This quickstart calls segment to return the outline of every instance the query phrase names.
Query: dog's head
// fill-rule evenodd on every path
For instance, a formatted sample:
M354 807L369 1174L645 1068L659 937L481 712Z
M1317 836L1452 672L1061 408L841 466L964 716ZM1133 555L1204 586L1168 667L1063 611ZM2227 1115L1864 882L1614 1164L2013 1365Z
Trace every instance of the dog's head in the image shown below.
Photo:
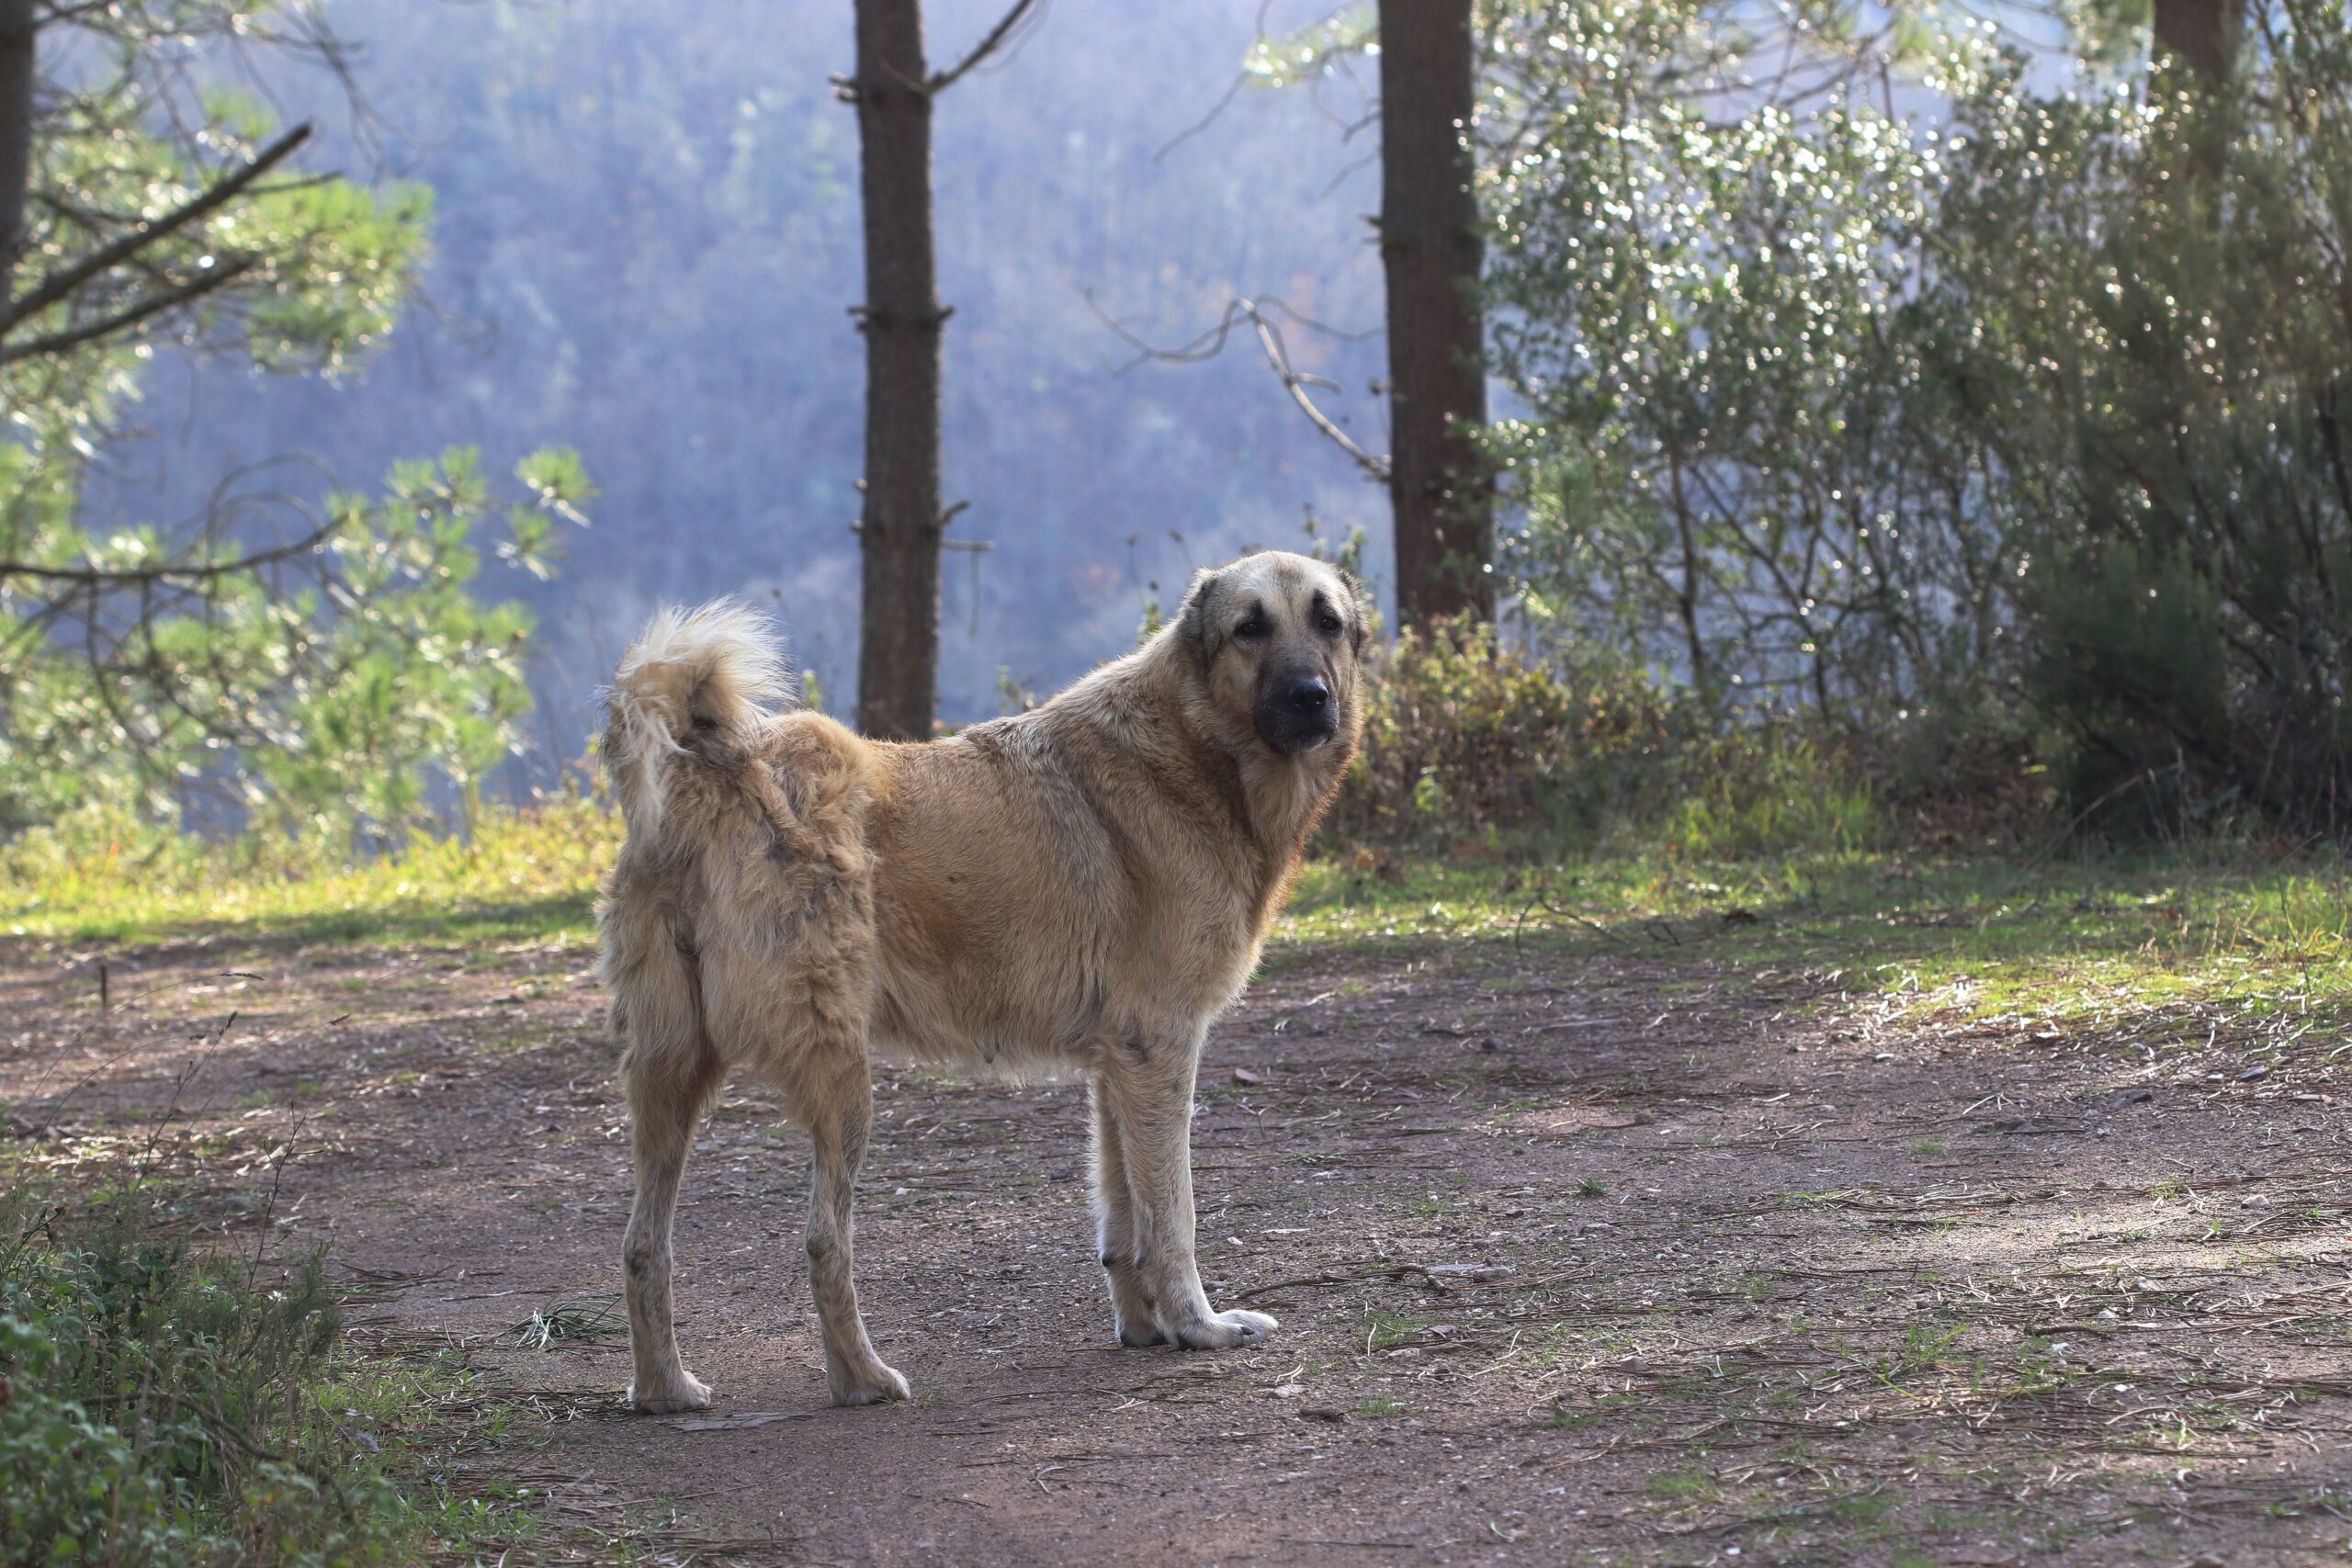
M1177 633L1197 660L1211 704L1238 731L1245 722L1261 744L1287 757L1312 751L1343 737L1351 743L1360 727L1359 672L1369 632L1368 608L1360 586L1348 574L1323 562L1289 553L1264 552L1195 576L1177 617Z

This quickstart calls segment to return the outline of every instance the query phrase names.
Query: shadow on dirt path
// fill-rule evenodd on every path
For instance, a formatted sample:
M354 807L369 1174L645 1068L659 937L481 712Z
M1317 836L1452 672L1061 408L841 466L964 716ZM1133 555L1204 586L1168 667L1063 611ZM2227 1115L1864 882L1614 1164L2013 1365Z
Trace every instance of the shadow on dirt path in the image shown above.
M626 1339L614 1332L627 1145L585 948L564 937L496 949L235 946L118 956L112 1012L40 950L7 955L0 1087L17 1157L73 1177L141 1154L204 1195L219 1227L324 1240L371 1294L359 1325L383 1343L453 1343L555 1416L523 1462L559 1508L569 1487L658 1503L707 1557L838 1563L1370 1562L2278 1563L2343 1562L2352 1535L2352 1108L2324 1043L2255 1069L2195 1052L2154 1062L2113 1040L1906 1021L1832 994L1830 978L1715 963L1702 945L1652 956L1501 942L1375 956L1295 948L1212 1035L1195 1130L1203 1261L1216 1302L1273 1311L1283 1328L1265 1348L1215 1356L1116 1349L1091 1248L1080 1086L982 1087L885 1067L858 1220L859 1281L876 1345L918 1391L910 1406L828 1410L799 1247L806 1156L770 1102L739 1085L701 1137L679 1219L680 1318L688 1363L719 1391L708 1417L668 1421L619 1416Z

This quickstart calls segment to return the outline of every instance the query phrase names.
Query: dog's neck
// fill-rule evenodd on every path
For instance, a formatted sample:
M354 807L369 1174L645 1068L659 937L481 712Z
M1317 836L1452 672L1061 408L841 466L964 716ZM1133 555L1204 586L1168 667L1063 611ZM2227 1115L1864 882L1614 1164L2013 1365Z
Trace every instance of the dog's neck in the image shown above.
M1258 874L1254 920L1262 934L1287 887L1309 835L1338 792L1354 750L1360 722L1351 714L1333 740L1311 751L1283 755L1263 742L1249 721L1217 712L1195 673L1197 656L1170 628L1134 652L1091 673L1038 711L1057 718L1056 709L1088 723L1129 729L1137 740L1148 740L1154 727L1128 725L1129 716L1153 706L1172 721L1182 744L1150 759L1151 775L1159 788L1196 807L1213 805L1230 818L1237 836L1252 850Z

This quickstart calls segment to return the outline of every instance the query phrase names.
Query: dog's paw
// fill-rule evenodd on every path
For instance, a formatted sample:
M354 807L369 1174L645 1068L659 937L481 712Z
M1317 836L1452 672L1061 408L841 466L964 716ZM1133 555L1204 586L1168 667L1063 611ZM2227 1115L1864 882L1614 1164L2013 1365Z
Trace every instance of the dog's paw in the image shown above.
M911 1399L911 1391L907 1380L895 1370L876 1360L863 1370L828 1375L829 1390L834 1405L852 1407Z
M1147 1348L1169 1344L1169 1339L1153 1318L1148 1316L1133 1320L1121 1315L1114 1324L1118 1343L1126 1348Z
M631 1384L628 1396L628 1407L635 1412L649 1415L670 1415L707 1409L712 1402L712 1388L682 1370L673 1382L652 1387L641 1393L636 1382Z
M1220 1349L1263 1343L1279 1325L1278 1320L1269 1314L1242 1309L1213 1314L1196 1322L1167 1325L1168 1337L1184 1349Z

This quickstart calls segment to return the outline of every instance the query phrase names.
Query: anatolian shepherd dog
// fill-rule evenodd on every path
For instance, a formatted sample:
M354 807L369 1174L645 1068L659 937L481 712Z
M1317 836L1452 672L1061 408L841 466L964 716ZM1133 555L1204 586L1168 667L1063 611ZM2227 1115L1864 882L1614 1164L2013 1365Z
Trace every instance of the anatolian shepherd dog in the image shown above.
M749 1068L777 1087L815 1146L806 1244L831 1400L842 1405L907 1397L908 1382L876 1354L861 1318L852 1271L852 1190L870 1133L869 1047L1001 1068L1073 1066L1090 1077L1100 1247L1120 1343L1210 1348L1261 1342L1277 1324L1266 1314L1213 1309L1196 1267L1189 1130L1198 1060L1209 1024L1244 987L1309 832L1339 785L1361 730L1365 609L1354 582L1328 564L1267 552L1197 576L1171 626L1036 709L926 743L873 743L820 714L786 706L786 674L763 618L729 604L657 615L618 666L603 750L626 817L627 840L600 912L603 967L632 1117L636 1195L623 1248L637 1410L660 1414L707 1407L711 1391L681 1365L672 1311L672 1223L683 1168L698 1118L731 1071Z

